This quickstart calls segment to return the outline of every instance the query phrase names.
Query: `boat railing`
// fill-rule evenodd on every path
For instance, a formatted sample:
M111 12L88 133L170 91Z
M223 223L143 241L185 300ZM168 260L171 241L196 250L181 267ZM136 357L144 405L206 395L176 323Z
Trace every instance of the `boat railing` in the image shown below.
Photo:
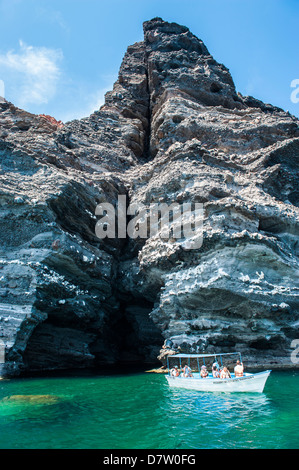
M188 365L193 373L197 370L200 375L200 369L203 365L207 367L212 367L212 363L215 362L219 363L220 368L224 366L223 361L223 357L231 356L233 355L238 356L241 363L242 363L242 357L240 352L232 352L230 353L225 353L203 354L188 354L182 353L170 355L167 356L167 368L169 375L171 370L170 365L170 360L176 360L178 363L177 367L182 371L182 360L184 360L184 363ZM220 363L217 361L220 360Z

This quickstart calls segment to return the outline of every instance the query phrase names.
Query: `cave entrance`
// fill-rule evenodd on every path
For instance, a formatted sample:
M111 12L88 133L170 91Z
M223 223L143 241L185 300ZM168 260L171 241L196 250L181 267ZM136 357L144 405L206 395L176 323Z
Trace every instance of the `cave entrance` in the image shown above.
M108 366L114 366L119 368L131 365L148 368L159 363L157 357L164 340L159 329L155 325L149 315L153 307L152 303L131 298L121 301L117 310L100 318L95 318L91 321L82 321L74 315L63 316L61 311L47 312L49 318L35 328L29 340L23 355L24 370L25 374L52 371L78 369L103 369Z
M109 342L117 351L117 363L122 364L158 364L157 357L164 341L160 331L156 326L150 317L150 313L153 308L153 304L142 298L142 303L134 298L130 298L125 301L121 301L118 315L113 317L109 326Z

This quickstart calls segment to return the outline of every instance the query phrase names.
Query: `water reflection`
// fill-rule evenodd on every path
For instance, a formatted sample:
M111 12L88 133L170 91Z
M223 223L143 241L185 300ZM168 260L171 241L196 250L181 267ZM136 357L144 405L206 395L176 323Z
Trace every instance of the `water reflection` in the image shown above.
M212 408L214 413L226 411L232 412L237 409L239 413L241 409L245 412L256 410L263 411L269 410L269 408L271 401L266 394L232 393L218 393L198 392L171 389L169 396L170 399L176 407L182 411L182 407L185 407L186 403L193 408L193 413L198 408L208 413Z
M181 427L185 427L185 444L198 448L223 448L227 447L250 448L253 442L257 442L259 433L262 428L270 427L271 423L275 414L275 410L271 400L264 394L241 394L233 393L229 394L203 393L178 390L171 390L169 394L169 402L172 413L172 417L176 420L176 424L178 431ZM200 436L200 439L196 440L196 435ZM186 431L187 426L191 432Z

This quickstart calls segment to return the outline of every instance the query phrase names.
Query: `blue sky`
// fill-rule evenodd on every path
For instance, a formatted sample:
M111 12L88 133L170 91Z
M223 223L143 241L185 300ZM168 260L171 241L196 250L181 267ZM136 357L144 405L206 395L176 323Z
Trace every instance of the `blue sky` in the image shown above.
M64 121L86 116L103 104L104 93L111 88L117 77L119 67L127 46L143 39L142 22L157 16L185 25L197 36L202 39L215 59L224 64L230 69L238 91L245 95L250 95L288 110L299 117L299 103L291 102L291 82L299 78L299 0L96 0L0 0L0 92L5 85L5 97L16 105L34 113L46 113Z

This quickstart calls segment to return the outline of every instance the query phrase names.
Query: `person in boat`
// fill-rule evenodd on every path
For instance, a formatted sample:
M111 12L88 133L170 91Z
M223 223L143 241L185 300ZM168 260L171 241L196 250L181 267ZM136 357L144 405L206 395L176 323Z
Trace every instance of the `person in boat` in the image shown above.
M227 367L223 367L223 369L222 369L220 374L220 378L223 379L231 378L231 375Z
M207 369L205 365L204 364L201 368L200 376L201 378L205 378L208 377L208 373Z
M242 377L244 374L244 368L243 363L239 362L241 361L239 360L236 361L236 367L235 365L234 371L235 377Z
M180 374L178 367L179 366L175 366L171 369L170 374L170 375L174 377L178 377Z
M191 369L186 363L185 366L183 368L183 377L193 377Z
M218 378L220 377L220 373L216 364L213 364L212 369L212 374L214 378Z

